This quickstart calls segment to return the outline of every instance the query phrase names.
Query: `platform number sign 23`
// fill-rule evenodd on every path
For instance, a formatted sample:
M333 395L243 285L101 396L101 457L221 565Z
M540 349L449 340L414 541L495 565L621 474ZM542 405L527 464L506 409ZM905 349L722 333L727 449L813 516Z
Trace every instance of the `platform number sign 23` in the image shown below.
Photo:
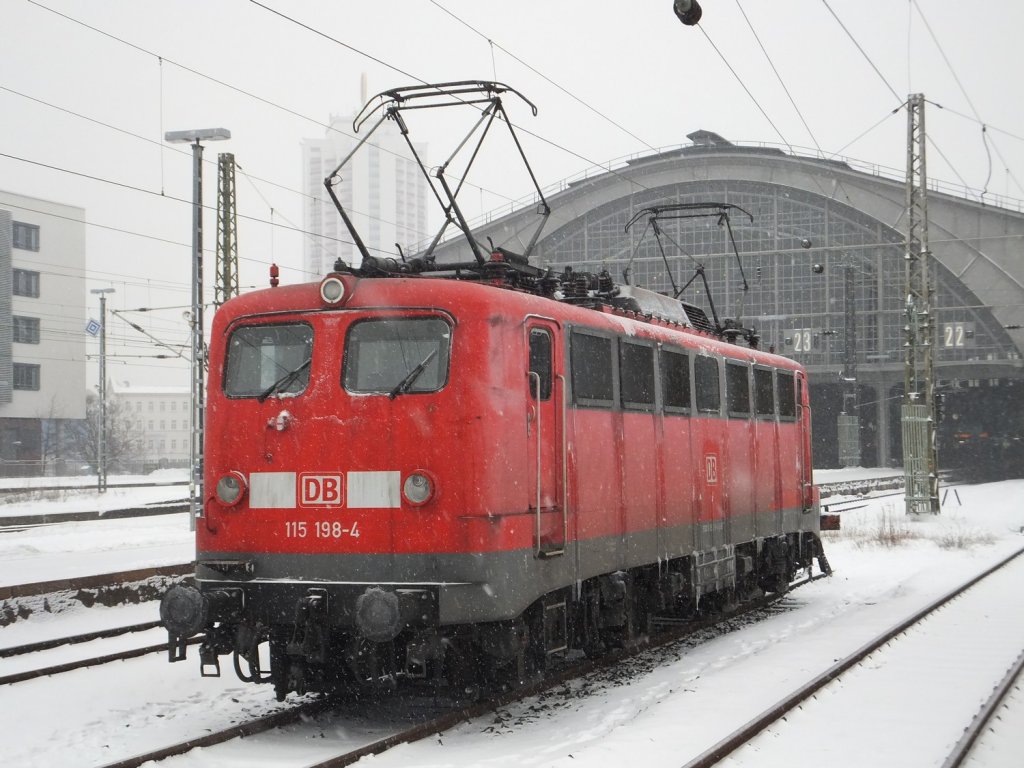
M813 337L812 329L793 329L791 338L792 338L793 351L797 353L807 353L812 351Z

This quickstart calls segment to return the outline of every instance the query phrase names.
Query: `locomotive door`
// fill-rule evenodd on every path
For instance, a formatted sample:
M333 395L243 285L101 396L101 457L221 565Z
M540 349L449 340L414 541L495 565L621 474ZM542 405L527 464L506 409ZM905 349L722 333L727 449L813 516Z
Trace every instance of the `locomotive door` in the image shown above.
M804 513L810 511L813 507L814 491L813 487L811 453L811 430L809 404L809 396L805 375L801 372L796 375L797 419L799 426L799 445L797 449L798 461L798 468L802 492L802 504Z
M529 508L534 520L534 546L537 557L549 557L563 554L567 532L567 459L565 439L565 379L562 373L561 345L554 342L557 337L557 323L541 318L529 318L526 325L529 352L528 373L527 417L526 421L527 437Z

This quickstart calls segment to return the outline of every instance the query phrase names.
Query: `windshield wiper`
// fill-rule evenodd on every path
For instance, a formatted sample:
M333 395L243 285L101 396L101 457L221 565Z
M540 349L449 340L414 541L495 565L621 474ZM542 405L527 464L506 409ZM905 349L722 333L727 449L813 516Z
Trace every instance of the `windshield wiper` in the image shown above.
M269 397L292 383L298 376L302 372L310 366L312 358L308 357L301 365L285 374L257 396L257 400L262 403Z
M437 353L436 347L392 389L388 395L389 399L394 399L400 394L404 394L412 385Z

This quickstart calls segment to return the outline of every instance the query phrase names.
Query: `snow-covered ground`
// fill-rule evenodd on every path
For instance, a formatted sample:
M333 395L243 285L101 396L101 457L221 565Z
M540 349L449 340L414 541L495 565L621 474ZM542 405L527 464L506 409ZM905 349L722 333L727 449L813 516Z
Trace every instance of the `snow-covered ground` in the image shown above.
M50 477L28 478L0 478L0 517L30 516L59 513L110 511L138 507L183 499L188 496L188 475L181 470L161 470L148 475L110 476L106 491L98 493L96 476L59 478ZM55 488L68 488L72 490L31 490L35 488ZM152 483L154 487L125 487Z
M194 539L188 528L188 514L178 514L47 525L20 531L8 531L0 534L0 586L14 585L109 573L155 566L188 563L195 559Z
M20 531L3 531L0 535L0 586L5 586L108 573L134 569L191 562L194 558L193 538L189 531L187 513L47 525ZM170 483L187 481L187 473L168 470L142 476L110 477L106 493L96 492L96 478L34 478L21 480L24 488L81 484L81 490L45 491L0 494L0 517L16 517L73 512L112 511L183 499L188 496L188 486L179 484L142 488L117 487L123 483ZM15 480L6 478L0 487L15 488Z
M436 738L404 746L364 762L374 766L616 766L632 764L676 768L736 727L897 621L1024 544L1024 480L959 487L938 516L907 520L901 496L882 497L843 515L843 531L825 535L827 552L836 574L793 592L786 611L699 645L630 665L631 674L602 676L460 726ZM163 657L150 657L0 688L0 736L6 766L98 765L177 741L277 707L270 687L241 684L227 668L220 679L200 679L195 649L185 663L169 665ZM128 520L56 526L0 536L0 573L11 583L58 577L41 570L71 560L84 569L102 561L101 573L134 566L141 548L164 546L187 561L192 545L184 516L165 516L137 528ZM383 719L319 721L204 750L161 766L299 766L377 736L390 725ZM859 749L836 751L818 734L808 733L799 753L782 762L738 761L731 765L827 764L831 767L902 765L886 747L901 737L895 717L892 729L863 733ZM0 646L29 642L58 634L85 631L94 624L114 623L119 610L92 608L59 615L39 614L0 629ZM965 701L958 689L919 702L920 714L974 711L981 702ZM985 765L1021 766L1020 741L1011 743ZM1011 591L991 606L991 611L1021 610L1021 596ZM9 580L22 570L16 562L35 557L35 576ZM146 606L125 609L126 622L145 620ZM1007 637L1005 647L1021 650L1024 637ZM935 738L954 742L957 734L935 733ZM942 669L928 669L921 674L942 676ZM886 700L870 704L885 709Z
M903 475L902 468L872 468L855 467L843 469L814 469L813 477L815 484L822 484L886 478Z

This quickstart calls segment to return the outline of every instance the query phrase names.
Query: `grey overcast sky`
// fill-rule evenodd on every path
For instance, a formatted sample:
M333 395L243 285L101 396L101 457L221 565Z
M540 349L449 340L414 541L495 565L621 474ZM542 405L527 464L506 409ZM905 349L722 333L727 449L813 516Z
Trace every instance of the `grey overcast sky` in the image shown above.
M85 208L88 288L114 286L108 307L123 311L168 344L186 344L191 250L191 160L189 147L162 143L165 130L228 127L233 139L207 145L204 202L215 206L216 153L232 151L242 171L237 179L241 284L263 287L269 262L280 263L284 282L298 280L302 252L301 139L322 137L331 114L349 114L360 107L360 74L367 73L370 95L395 86L469 79L497 79L520 91L539 107L537 118L511 97L506 104L542 187L616 159L686 142L686 134L703 127L738 142L764 142L854 159L901 173L905 165L906 113L897 109L911 91L927 96L929 178L1024 200L1024 110L1020 82L1024 3L1006 0L705 0L700 28L683 27L671 12L671 0L516 0L500 3L475 0L375 0L363 2L288 0L0 0L4 31L0 59L0 189ZM110 321L111 377L139 384L188 383L187 363L146 358L161 350L114 318ZM471 217L530 193L529 182L499 143L476 171L462 199ZM416 140L428 142L431 162L445 158L474 118L451 112L412 126ZM206 212L207 300L211 300L215 218ZM144 315L130 313L138 307L160 308Z

